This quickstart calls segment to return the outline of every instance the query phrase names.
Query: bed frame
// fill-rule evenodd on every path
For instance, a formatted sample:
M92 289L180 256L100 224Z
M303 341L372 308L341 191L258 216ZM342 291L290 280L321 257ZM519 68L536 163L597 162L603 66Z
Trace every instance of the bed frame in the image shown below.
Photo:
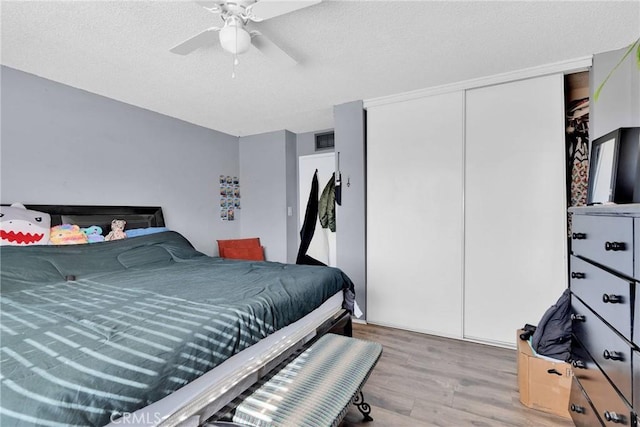
M209 418L273 370L293 354L308 346L326 333L331 332L348 336L352 336L352 326L350 313L344 309L324 313L317 326L294 332L278 352L262 357L259 363L245 369L242 375L233 379L233 386L210 384L204 390L189 396L188 402L181 405L180 409L170 414L165 414L159 422L150 415L157 404L162 403L163 399L141 410L146 412L138 420L146 420L140 425L157 425L162 427L177 426L191 426L203 423ZM105 235L110 231L112 219L125 219L128 229L166 226L161 206L102 206L80 205L46 205L26 204L25 208L47 213L51 216L51 226L70 223L85 227L96 225L101 226ZM194 383L204 378L195 379ZM179 389L174 394L185 390ZM182 388L187 388L190 384Z
M51 226L67 223L75 224L81 227L88 227L94 225L101 226L105 235L110 231L111 221L114 219L124 219L127 223L127 228L131 229L136 228L157 227L161 227L165 226L164 217L161 207L132 206L100 206L78 205L33 205L29 204L24 206L29 209L47 213L51 216Z

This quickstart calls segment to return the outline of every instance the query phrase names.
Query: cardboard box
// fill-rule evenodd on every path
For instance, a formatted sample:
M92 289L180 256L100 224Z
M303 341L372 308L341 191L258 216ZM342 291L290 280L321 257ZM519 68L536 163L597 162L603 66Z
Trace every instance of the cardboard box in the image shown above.
M555 362L545 358L535 356L529 342L521 340L519 336L523 331L518 329L517 333L518 361L518 383L521 403L530 408L550 413L566 418L570 418L568 406L573 372L570 364L563 362Z

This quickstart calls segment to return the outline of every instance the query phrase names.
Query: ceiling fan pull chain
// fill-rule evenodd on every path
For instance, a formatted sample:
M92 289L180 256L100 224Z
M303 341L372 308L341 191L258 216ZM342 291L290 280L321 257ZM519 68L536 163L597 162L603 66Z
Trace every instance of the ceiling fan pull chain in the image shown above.
M235 78L235 69L238 62L237 57L238 56L234 55L234 59L233 63L232 74L231 76L234 80Z
M237 49L238 41L238 30L236 25L235 27L235 48L233 65L232 78L233 79L235 79L235 69L239 62L237 57L238 47Z

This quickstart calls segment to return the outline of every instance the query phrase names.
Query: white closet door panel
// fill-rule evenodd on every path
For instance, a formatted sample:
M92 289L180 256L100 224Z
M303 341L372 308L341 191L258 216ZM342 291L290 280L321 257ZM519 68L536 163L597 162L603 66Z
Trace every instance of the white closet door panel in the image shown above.
M458 92L369 108L367 126L367 321L413 330L457 337L462 337L462 159L463 133L463 93Z
M464 338L515 345L515 330L526 323L537 324L546 309L554 303L566 287L566 226L563 75L553 75L471 90L466 95L465 240Z

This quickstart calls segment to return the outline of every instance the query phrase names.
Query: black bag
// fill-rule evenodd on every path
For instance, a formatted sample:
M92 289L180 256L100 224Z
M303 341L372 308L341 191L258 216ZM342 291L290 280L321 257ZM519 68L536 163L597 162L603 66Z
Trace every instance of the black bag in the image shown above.
M561 360L566 361L570 358L571 350L571 342L572 326L570 304L570 290L566 289L556 303L547 310L542 317L532 337L532 348L539 354Z

